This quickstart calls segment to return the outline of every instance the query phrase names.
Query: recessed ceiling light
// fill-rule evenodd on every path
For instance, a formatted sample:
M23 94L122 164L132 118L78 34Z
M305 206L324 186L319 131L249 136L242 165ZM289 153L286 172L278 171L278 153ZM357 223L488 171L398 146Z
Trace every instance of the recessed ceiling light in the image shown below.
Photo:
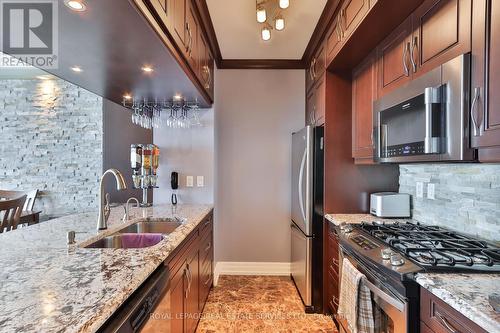
M70 68L72 71L79 73L83 71L81 67L78 66L74 66Z
M173 99L176 100L181 100L182 98L183 97L179 94L177 94L173 96Z
M77 11L84 11L86 10L86 6L84 2L81 0L65 0L65 5L72 10Z
M149 73L153 72L153 68L150 66L146 66L142 67L142 70L147 73Z
M129 94L125 94L124 96L123 94L123 98L127 100L129 100L133 97Z
M36 78L42 80L46 80L50 79L50 76L48 75L39 75L41 76L37 76Z

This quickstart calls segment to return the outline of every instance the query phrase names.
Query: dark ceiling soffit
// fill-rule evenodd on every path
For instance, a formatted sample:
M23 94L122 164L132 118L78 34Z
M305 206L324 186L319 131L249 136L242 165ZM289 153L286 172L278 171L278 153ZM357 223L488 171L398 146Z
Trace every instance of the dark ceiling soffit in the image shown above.
M329 25L333 18L340 0L328 0L305 50L301 60L287 59L281 59L277 60L271 59L260 59L256 60L250 59L223 59L208 8L206 0L198 0L198 6L199 14L202 20L207 36L216 64L219 69L305 69L307 63L311 60L313 53L323 38Z
M219 69L303 69L305 68L304 64L301 59L222 59Z
M339 4L341 0L328 0L320 17L302 57L303 64L307 64L312 60L313 54L316 50L318 46L324 38L328 28L333 20Z

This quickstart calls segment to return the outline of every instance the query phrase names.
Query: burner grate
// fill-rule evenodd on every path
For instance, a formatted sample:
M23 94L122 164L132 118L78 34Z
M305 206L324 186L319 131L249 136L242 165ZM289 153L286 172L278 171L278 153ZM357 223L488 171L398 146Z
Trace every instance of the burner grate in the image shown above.
M479 240L436 226L426 226L416 223L395 223L391 224L369 223L362 223L359 227L377 239L384 242L403 253L408 257L418 264L424 267L436 269L443 268L459 268L489 271L493 269L500 270L500 249L493 247L486 242Z

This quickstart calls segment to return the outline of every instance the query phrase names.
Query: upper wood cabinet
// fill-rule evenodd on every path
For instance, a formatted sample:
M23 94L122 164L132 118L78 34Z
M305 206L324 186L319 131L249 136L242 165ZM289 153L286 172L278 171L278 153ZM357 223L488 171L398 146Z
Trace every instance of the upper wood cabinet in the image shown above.
M500 42L500 0L474 0L472 28L472 57L471 128L472 147L479 148L479 161L492 162L500 162Z
M199 75L199 67L200 56L199 52L198 47L200 36L199 27L194 10L193 6L189 0L186 0L186 9L185 36L185 51L187 59L191 67L196 74Z
M411 22L411 18L408 18L397 28L377 47L378 69L378 95L381 96L411 80L410 64L409 57L412 29Z
M369 9L369 0L346 0L342 5L339 18L339 23L341 32L344 39L348 39L352 34L367 13Z
M186 0L166 0L167 2L171 2L171 7L172 15L169 16L172 21L170 26L171 30L171 33L179 48L183 48L184 53L186 50L187 45L186 36Z
M410 59L412 72L418 75L422 74L452 59L461 54L471 51L471 14L472 0L427 0L416 10L412 16L413 34L411 38Z
M313 87L306 97L306 117L305 121L306 125L313 125L318 126L324 124L325 120L326 102L326 79L324 73L313 86Z
M342 34L340 26L340 15L338 15L334 21L327 35L327 64L331 62L342 48Z
M376 98L377 78L377 70L375 53L373 53L365 60L353 71L352 86L352 154L356 164L373 164L373 151L374 147L373 136L373 102Z
M326 47L323 43L316 52L311 61L306 71L306 90L309 91L314 85L323 75L326 69Z
M379 80L378 93L379 97L397 88L407 82L452 59L461 54L469 52L471 48L471 0L426 0L423 4L380 44L377 49L379 61Z

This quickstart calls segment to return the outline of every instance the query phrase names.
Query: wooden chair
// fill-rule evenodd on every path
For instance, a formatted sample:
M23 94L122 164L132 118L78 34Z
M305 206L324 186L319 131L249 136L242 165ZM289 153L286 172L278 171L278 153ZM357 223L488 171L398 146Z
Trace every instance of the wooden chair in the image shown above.
M17 225L19 224L20 218L21 213L26 200L26 195L10 200L0 201L0 233L7 232L12 230L17 229Z
M23 211L33 211L33 209L36 198L38 194L38 190L27 191L27 192L22 191L0 190L0 199L8 199L6 200L17 198L26 195L26 200L23 209Z

